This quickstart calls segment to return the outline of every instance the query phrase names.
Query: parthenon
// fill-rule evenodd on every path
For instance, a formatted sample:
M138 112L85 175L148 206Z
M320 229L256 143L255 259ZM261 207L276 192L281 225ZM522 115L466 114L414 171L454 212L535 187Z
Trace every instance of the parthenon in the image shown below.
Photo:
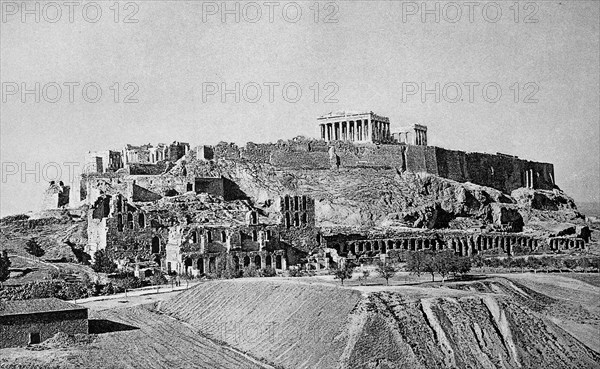
M333 141L338 140L356 142L361 142L384 143L391 142L390 123L389 118L377 115L371 111L369 112L356 112L342 111L340 112L334 112L321 116L317 119L320 129L320 139L328 141Z

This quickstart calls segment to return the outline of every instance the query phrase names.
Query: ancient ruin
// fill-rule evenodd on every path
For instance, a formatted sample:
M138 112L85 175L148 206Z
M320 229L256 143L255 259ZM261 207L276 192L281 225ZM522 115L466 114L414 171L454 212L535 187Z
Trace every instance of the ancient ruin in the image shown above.
M587 247L582 232L561 234L532 229L537 212L549 211L576 216L574 203L556 187L553 164L529 161L505 154L467 153L427 145L427 127L420 124L393 130L388 118L373 113L337 112L317 118L320 139L298 138L266 144L248 143L244 148L223 142L215 146L202 145L192 149L188 143L129 146L120 151L89 152L87 156L88 170L81 178L79 200L89 206L87 252L91 255L102 249L120 265L143 261L154 262L165 271L203 275L229 264L237 269L253 265L258 269L269 267L278 270L299 266L320 269L339 265L348 260L378 260L394 253L401 256L408 251L450 249L461 255L522 255L546 252L566 252ZM372 183L377 190L364 190Z

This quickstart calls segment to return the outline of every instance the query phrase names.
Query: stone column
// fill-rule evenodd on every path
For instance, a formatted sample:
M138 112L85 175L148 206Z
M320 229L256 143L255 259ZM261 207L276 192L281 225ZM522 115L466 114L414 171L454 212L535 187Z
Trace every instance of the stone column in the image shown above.
M203 259L204 273L207 274L208 274L210 270L209 269L209 263L210 259L207 255L203 255L202 257Z
M280 266L282 266L282 270L286 270L287 268L287 264L285 255L282 255L281 261L282 265Z
M373 141L373 136L372 132L373 128L373 122L371 118L371 117L370 113L367 120L366 119L367 129L367 140L371 142Z
M352 121L350 121L348 122L349 126L349 140L351 141L355 141L354 134L355 136L354 122Z
M346 141L347 139L347 122L342 122L341 125L342 125L341 130L342 136L342 140Z
M533 169L530 169L531 186L532 189L536 188L535 187L535 178Z
M321 139L325 140L325 126L324 124L320 124L321 138Z
M361 120L357 120L356 122L357 128L357 141L362 141L363 137L362 139L363 134L362 127L362 122Z

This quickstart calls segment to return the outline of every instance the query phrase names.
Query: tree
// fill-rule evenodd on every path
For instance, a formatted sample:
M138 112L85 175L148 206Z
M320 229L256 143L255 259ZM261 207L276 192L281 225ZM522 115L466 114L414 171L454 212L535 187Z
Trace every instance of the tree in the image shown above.
M333 273L334 275L334 279L340 279L343 286L345 278L346 279L351 279L353 273L354 267L350 266L347 262L344 267L340 268L334 269Z
M454 256L453 263L451 270L451 271L456 279L457 275L463 276L469 273L472 267L472 262L471 258L464 256L465 257L458 256Z
M11 262L8 256L8 254L7 250L3 250L1 255L0 256L0 285L9 278L10 274L10 270L9 269L11 265Z
M30 239L26 242L26 246L25 248L26 252L33 256L34 257L39 258L45 254L45 250L39 245L36 238L35 237Z
M117 268L116 264L107 256L103 250L97 250L94 255L94 263L92 264L92 268L95 272L104 273L113 273Z
M410 252L407 259L406 270L418 277L424 272L425 260L425 253L422 251L414 251Z
M435 278L435 274L438 270L438 264L437 266L438 260L433 256L435 255L431 252L424 252L423 263L423 271L427 273L431 274L432 280L432 282L435 281L434 276Z
M459 259L454 250L444 250L433 255L434 262L433 262L435 270L442 278L442 284L447 276L452 272L458 273Z
M363 269L362 272L362 276L359 276L358 279L361 285L364 285L362 284L367 282L366 281L370 275L370 271L366 269Z
M379 275L381 277L385 279L386 281L386 285L390 286L389 285L389 279L393 277L396 273L397 271L395 267L389 264L381 262L379 262L376 271Z

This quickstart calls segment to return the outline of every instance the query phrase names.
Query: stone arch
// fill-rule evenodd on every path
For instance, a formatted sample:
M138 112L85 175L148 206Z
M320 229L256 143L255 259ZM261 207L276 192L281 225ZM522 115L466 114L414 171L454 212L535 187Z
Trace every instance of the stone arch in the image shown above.
M198 242L197 238L197 234L196 230L192 230L191 233L191 239L192 243L196 243Z
M244 267L248 267L250 264L250 257L246 255L244 258L243 263Z
M266 256L265 263L265 267L272 267L272 258L270 254Z
M290 228L291 227L291 223L290 214L287 212L286 211L285 218L285 224L286 228Z
M120 232L122 232L124 228L123 223L123 216L120 214L118 214L117 217L117 230Z
M127 226L129 229L133 229L134 228L133 215L131 212L128 212L127 215Z
M214 273L216 272L216 268L217 262L216 257L210 257L209 260L209 271L210 273Z
M205 273L204 268L204 260L201 256L197 261L197 268L200 274L204 274Z
M186 257L184 261L184 274L189 274L191 271L192 263L193 263L191 258L187 257Z
M239 257L236 255L235 254L232 258L232 262L234 267L236 271L239 270L240 264L239 266L240 262Z
M275 268L278 269L282 269L282 255L277 254L275 258Z
M258 242L258 234L257 230L253 230L252 233L252 241L256 242L257 240Z
M299 227L300 225L300 221L299 214L300 213L296 212L294 214L294 225L295 227Z
M140 214L138 216L138 223L140 227L140 228L144 228L146 224L146 221L144 213L140 212Z
M221 242L226 242L227 240L227 236L226 231L222 230L221 233Z
M370 251L372 250L372 246L370 242L366 242L365 245L364 250L366 251Z
M156 254L160 253L160 240L158 236L154 236L152 239L151 249L151 253L154 254Z
M256 255L254 258L254 263L256 267L256 269L261 269L262 267L262 260L260 255Z

